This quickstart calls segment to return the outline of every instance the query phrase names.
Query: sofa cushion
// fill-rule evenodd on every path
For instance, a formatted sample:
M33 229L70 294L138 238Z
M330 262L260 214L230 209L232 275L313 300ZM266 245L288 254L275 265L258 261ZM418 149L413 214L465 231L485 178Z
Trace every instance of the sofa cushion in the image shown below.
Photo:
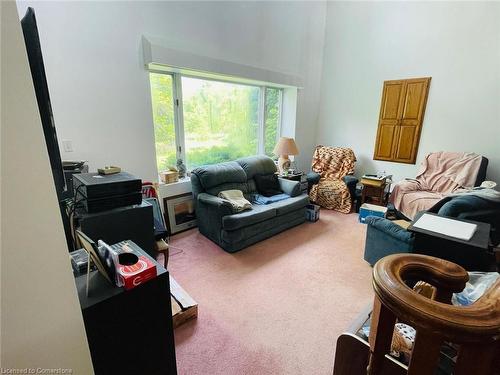
M274 174L277 169L275 164L273 160L267 156L263 155L257 155L259 156L254 156L242 158L235 161L242 167L245 172L248 179L252 179L257 174Z
M254 179L252 178L247 181L248 193L250 194L254 194L258 193L256 184Z
M264 205L252 205L252 209L235 214L227 215L222 218L222 225L223 229L231 231L237 229L258 223L274 217L276 216L276 210L274 207L270 207L270 205L262 206Z
M309 195L303 194L298 196L289 198L284 200L269 204L268 206L276 209L276 215L279 216L302 208L309 204Z
M270 236L265 233L273 233L273 234L305 221L305 209L300 210L294 211L284 215L275 217L258 223L235 230L227 230L223 229L221 232L221 238L223 242L230 244L236 244L238 248L241 242L247 242L247 245L255 242L254 238L264 239Z
M266 197L274 196L283 192L280 188L280 184L278 180L278 175L274 174L255 174L254 179L256 184L257 190L260 194Z
M230 182L226 183L223 183L206 189L206 192L212 195L218 196L219 193L226 190L240 190L245 196L248 192L248 188L246 183L234 182Z
M241 166L236 162L233 161L199 167L194 169L192 173L197 175L201 185L206 190L225 183L246 183L247 179L246 173Z

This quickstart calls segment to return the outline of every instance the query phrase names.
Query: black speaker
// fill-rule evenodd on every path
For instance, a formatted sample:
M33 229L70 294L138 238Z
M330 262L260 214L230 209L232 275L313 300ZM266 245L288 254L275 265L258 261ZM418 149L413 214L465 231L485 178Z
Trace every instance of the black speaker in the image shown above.
M62 194L62 198L65 199L74 197L73 178L73 174L88 173L88 165L82 163L85 162L75 162L63 161L64 175L66 183L67 189Z
M125 240L132 240L151 256L156 259L156 252L154 248L154 236L153 207L144 201L141 205L121 207L97 213L87 213L82 210L77 213L77 219L80 230L95 242L102 240L110 245Z
M172 375L177 374L173 326L171 312L171 305L169 279L169 274L158 264L157 266L161 273L156 277L128 291L111 286L97 271L91 273L90 280L89 296L86 295L86 275L75 278L95 375Z

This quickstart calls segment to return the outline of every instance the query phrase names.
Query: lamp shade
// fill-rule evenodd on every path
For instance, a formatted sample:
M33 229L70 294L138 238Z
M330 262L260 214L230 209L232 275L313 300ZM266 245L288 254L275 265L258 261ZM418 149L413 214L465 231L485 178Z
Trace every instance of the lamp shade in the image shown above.
M274 154L278 156L283 155L298 155L299 151L295 142L293 138L281 137L277 144L276 145L273 151Z

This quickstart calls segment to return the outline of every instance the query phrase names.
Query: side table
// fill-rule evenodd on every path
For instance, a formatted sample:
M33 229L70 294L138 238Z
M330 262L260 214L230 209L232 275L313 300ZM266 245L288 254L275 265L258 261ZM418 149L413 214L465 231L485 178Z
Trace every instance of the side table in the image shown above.
M298 173L290 173L286 175L282 175L278 174L278 177L281 178L282 178L295 181L301 181L301 176L305 174L301 172L296 172Z
M438 257L458 264L463 267L468 271L490 271L495 264L495 259L493 254L489 252L489 248L490 224L453 218L448 218L458 221L471 223L477 225L477 230L469 241L447 236L437 232L430 231L412 226L420 217L424 213L437 216L436 214L424 212L418 212L414 219L407 230L415 234L414 251L416 253Z
M362 187L361 196L361 204L365 203L368 197L370 199L370 203L377 204L377 205L386 206L387 202L386 195L386 191L390 185L386 183L380 186L375 186L361 183Z

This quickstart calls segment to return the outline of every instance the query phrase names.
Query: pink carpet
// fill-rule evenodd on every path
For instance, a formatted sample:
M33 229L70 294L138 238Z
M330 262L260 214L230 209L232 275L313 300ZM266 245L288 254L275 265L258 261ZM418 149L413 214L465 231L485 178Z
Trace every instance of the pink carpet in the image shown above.
M322 209L320 222L303 224L234 254L228 254L194 229L173 237L171 244L183 250L172 249L169 267L171 274L199 304L199 318L178 328L175 332L178 374L201 375L222 374L226 375L241 374L332 374L336 339L367 304L372 301L371 268L363 259L365 226L358 223L356 214L346 215Z

